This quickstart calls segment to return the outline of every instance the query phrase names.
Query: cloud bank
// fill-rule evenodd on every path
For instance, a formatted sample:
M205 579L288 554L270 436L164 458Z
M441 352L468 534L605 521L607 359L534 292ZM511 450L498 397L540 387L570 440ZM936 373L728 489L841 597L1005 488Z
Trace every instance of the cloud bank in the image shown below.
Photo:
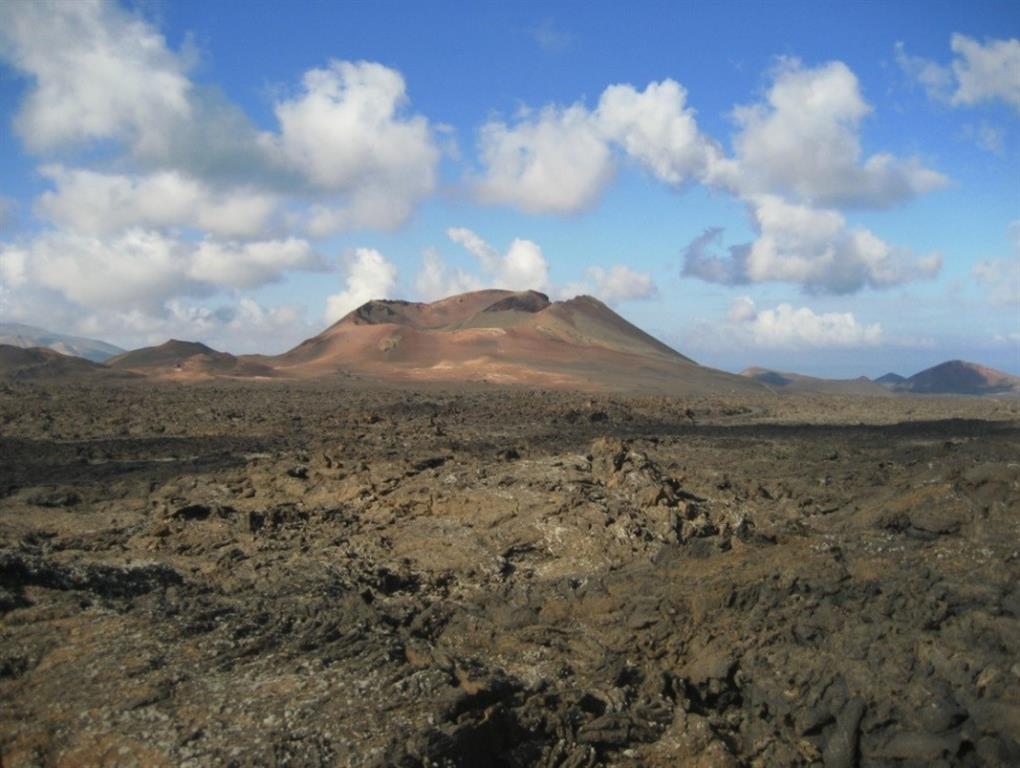
M0 275L6 292L40 290L59 296L80 326L92 312L115 309L140 332L156 323L171 326L183 317L181 298L236 294L283 278L289 272L332 268L308 240L340 231L395 228L403 224L435 189L440 154L430 121L410 112L403 75L377 63L336 61L304 73L297 88L276 98L276 130L260 130L216 89L196 84L189 75L197 57L187 48L173 51L162 34L141 15L101 0L66 3L41 1L0 5L0 56L25 77L28 89L13 123L24 146L42 159L38 171L52 186L37 198L33 211L42 227L18 241L0 242ZM67 157L91 157L89 150L99 145L106 160L75 166ZM252 318L251 305L235 304L236 315ZM351 291L367 284L362 276ZM332 296L331 308L343 303Z
M796 283L808 292L842 294L853 293L865 287L881 289L936 276L941 266L941 254L935 253L919 256L907 249L888 244L866 229L850 227L839 212L790 203L778 196L762 195L748 200L749 214L759 237L751 243L731 246L724 255L718 252L723 233L720 228L713 228L696 238L683 249L682 275L729 286L775 281Z
M857 321L852 313L816 313L808 307L796 308L787 303L782 303L771 309L758 310L754 302L747 296L734 301L729 314L729 331L742 343L756 347L775 349L843 348L876 346L884 341L883 331L880 324L863 324Z
M284 278L291 272L339 268L346 283L327 300L326 316L332 320L367 298L381 298L396 287L396 266L374 249L357 249L336 265L315 243L336 233L400 228L439 190L443 127L414 110L403 73L376 62L329 60L298 74L272 101L270 125L258 126L221 92L193 78L197 56L186 44L176 50L145 16L101 0L62 2L0 4L0 56L25 79L26 93L14 119L15 130L48 186L33 205L38 225L19 238L0 241L0 279L9 309L11 291L59 299L80 325L100 313L118 313L141 329L160 322L214 323L213 318L259 316L251 306L241 312L241 293ZM625 82L608 85L594 101L523 107L511 119L491 118L477 132L477 167L464 178L473 200L535 214L573 215L594 207L622 168L629 166L673 190L696 183L745 205L753 238L726 246L722 229L710 228L683 248L683 276L732 287L782 281L810 293L847 294L933 278L942 266L939 252L917 253L849 220L852 210L886 210L942 188L949 180L918 157L866 151L860 131L874 113L853 70L838 60L813 66L785 57L769 72L761 98L734 108L728 144L704 133L684 85L668 77L638 87ZM437 251L426 251L414 285L420 296L431 298L484 285L591 293L611 303L652 298L658 290L651 275L624 265L588 267L574 283L553 284L549 260L537 243L520 237L498 250L467 228L449 228L446 236L477 259L477 272L450 268ZM950 39L951 61L942 64L897 50L897 61L934 97L959 108L999 102L1020 111L1020 39L979 41L958 33ZM997 302L1011 301L1011 263L989 260L976 266L973 276ZM993 148L1002 141L994 126L984 126L978 139ZM204 315L197 301L232 303Z
M731 156L699 129L684 88L672 79L650 83L642 92L624 83L605 88L594 111L579 103L564 109L552 106L522 113L516 123L490 122L482 129L480 141L484 169L474 188L479 202L509 205L531 213L572 213L595 205L622 159L633 163L661 182L675 188L693 182L730 194L744 203L757 239L731 247L725 257L711 251L722 231L695 239L685 248L683 275L730 286L780 280L813 292L850 293L866 287L885 288L937 275L942 261L939 253L915 254L908 248L888 243L869 230L851 226L841 211L847 208L884 209L945 186L947 178L915 158L900 158L887 153L865 155L860 144L860 122L872 112L851 69L839 61L808 68L796 59L783 59L772 72L770 85L761 101L735 108L732 115L736 128Z

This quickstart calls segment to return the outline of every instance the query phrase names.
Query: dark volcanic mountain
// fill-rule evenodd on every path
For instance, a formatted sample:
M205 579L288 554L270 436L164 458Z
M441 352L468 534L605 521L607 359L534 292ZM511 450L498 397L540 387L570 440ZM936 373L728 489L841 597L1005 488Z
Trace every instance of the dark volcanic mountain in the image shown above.
M918 394L979 395L1020 396L1020 377L1015 376L970 362L953 359L915 374L899 384L895 389Z
M698 365L619 316L603 303L587 295L552 303L546 295L533 291L482 290L428 303L397 301L371 301L353 311L325 331L277 358L260 358L284 374L297 377L320 377L342 371L408 381L487 382L595 390L673 393L728 393L765 391L755 381Z
M781 372L768 369L754 367L743 370L740 374L759 382L779 392L874 396L891 396L891 391L863 376L855 379L827 379L786 372Z
M275 375L271 367L258 362L215 350L202 343L176 340L170 340L161 345L134 350L114 357L106 362L112 368L139 372L151 376L189 380L219 376L234 377L266 377Z
M36 327L17 323L0 323L0 344L24 348L41 347L51 349L62 354L84 358L96 362L103 362L125 350L102 341L57 333Z

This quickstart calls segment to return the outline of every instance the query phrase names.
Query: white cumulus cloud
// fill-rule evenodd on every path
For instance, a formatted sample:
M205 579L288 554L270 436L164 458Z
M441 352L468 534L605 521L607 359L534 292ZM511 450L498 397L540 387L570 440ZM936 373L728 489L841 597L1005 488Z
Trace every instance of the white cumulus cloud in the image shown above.
M291 237L283 240L247 242L243 243L206 240L198 244L191 256L187 274L192 279L214 285L223 285L241 289L257 287L278 280L284 272L297 270L316 271L325 269L325 263L306 240Z
M723 234L721 228L709 228L684 249L683 275L728 285L775 281L794 283L811 292L850 293L866 287L884 288L935 276L942 265L939 253L919 255L906 248L889 243L868 229L850 226L840 209L848 207L885 208L946 184L945 177L914 159L903 159L884 153L865 156L859 138L860 122L871 112L853 72L841 61L810 68L793 59L780 62L763 102L734 109L738 131L733 140L734 156L724 159L710 153L705 182L729 191L746 204L756 236L753 241L730 246L724 254L719 252Z
M757 236L753 242L731 247L725 257L714 252L722 233L712 228L686 248L684 274L724 284L776 281L792 282L812 291L847 293L866 287L886 287L936 275L942 261L937 253L922 255L886 242L869 230L850 226L840 210L847 207L886 208L946 185L946 177L914 158L903 158L887 153L866 154L860 140L861 123L873 110L864 98L856 75L841 61L808 68L795 59L784 59L773 71L771 84L761 102L736 108L732 157L699 129L682 84L670 79L649 83L642 91L627 83L607 86L593 112L580 103L564 108L553 106L525 112L513 126L494 120L483 128L480 142L484 173L475 188L481 202L506 204L530 212L569 213L592 206L609 182L617 157L631 160L666 185L677 186L692 181L727 192L747 204ZM495 262L500 255L464 240L463 244L485 264Z
M923 255L887 243L867 229L850 227L840 212L791 203L778 196L762 195L749 200L749 209L758 237L750 243L730 247L726 256L715 251L721 239L721 229L711 229L685 247L683 274L716 283L734 285L771 281L783 281L798 284L808 291L840 294L853 292L865 287L886 288L915 280L934 277L941 266L941 256L937 252Z
M6 263L18 260L18 254L24 254L24 282L50 289L83 306L93 308L161 305L169 296L205 293L209 289L188 277L191 249L187 244L152 231L130 230L110 240L63 232L41 234L23 249L16 246L0 248L0 258Z
M325 322L332 324L356 308L371 300L392 298L392 292L396 284L397 268L377 250L369 248L357 248L350 257L346 266L345 290L327 297L325 313Z
M883 152L865 158L859 140L860 121L872 110L862 96L856 76L843 62L835 62L808 69L793 59L781 64L763 103L739 107L733 111L739 130L734 139L735 163L722 181L743 196L758 194L779 194L793 197L808 205L886 207L945 185L947 179L939 173L924 167L917 159L902 159Z
M115 138L137 145L164 143L168 124L189 117L191 84L186 74L186 61L168 48L164 37L143 20L114 3L91 0L64 2L42 0L35 2L0 4L0 52L33 80L29 92L16 117L16 130L29 147L38 151L89 140Z
M472 231L464 228L449 228L446 235L453 241L461 245L478 259L483 270L493 286L511 290L546 290L549 284L548 263L540 247L532 241L520 238L514 239L506 252L502 254L483 240Z
M590 294L609 304L616 304L623 301L640 300L648 300L658 296L658 289L650 273L635 270L625 265L614 265L607 269L599 266L586 268L582 281L568 284L557 291L564 299L583 294Z
M692 180L742 196L772 194L788 196L806 204L822 206L888 207L945 185L945 177L914 158L899 158L885 152L866 156L859 139L861 121L871 112L853 72L840 61L811 68L788 58L775 69L773 82L763 102L735 108L733 116L739 130L733 140L734 156L727 157L718 143L700 131L682 84L670 79L649 83L642 92L627 83L606 87L594 112L579 102L565 109L551 105L538 110L526 110L514 125L492 120L482 130L479 144L485 173L475 186L480 201L508 205L530 212L571 213L592 206L612 177L615 154L631 159L661 181L674 186Z
M862 324L850 313L817 313L807 307L796 308L785 302L771 309L757 310L753 301L748 297L742 297L732 305L729 316L732 329L739 339L753 346L768 348L818 348L875 346L883 342L883 332L880 324Z
M402 73L377 63L333 61L305 72L297 88L274 100L275 128L259 131L242 109L213 86L197 84L188 77L196 58L187 46L173 50L154 22L114 1L0 3L0 58L25 79L27 87L15 119L16 132L28 150L43 156L39 170L50 186L32 205L38 228L23 237L0 242L0 277L6 308L14 285L19 295L73 303L79 311L115 313L138 324L184 322L167 307L188 305L193 324L213 310L190 299L250 289L278 279L287 271L325 269L323 260L305 238L278 236L284 224L315 237L357 228L392 229L403 224L435 189L440 152L434 134L443 130L411 110ZM366 281L352 274L353 290Z
M686 104L686 90L673 79L649 83L644 91L638 91L629 84L617 84L606 88L600 99L595 118L603 134L660 180L671 185L678 185L690 178L705 177L714 161L719 159L720 150L699 131L693 111Z
M478 290L484 287L480 277L460 269L450 268L434 248L428 248L423 251L421 266L416 278L415 286L418 297L425 301L433 301L457 294Z
M941 265L941 258L937 253L919 257L906 250L888 244L866 229L849 227L843 216L836 211L815 209L789 203L776 196L762 196L751 201L752 213L761 235L751 244L747 257L747 274L752 281L780 280L798 283L809 289L840 293L853 292L865 286L883 288L926 277L934 277Z
M548 105L538 110L524 110L513 125L494 119L481 128L479 145L484 171L473 187L480 202L507 205L532 213L572 213L592 207L614 176L617 154L631 159L661 181L673 185L707 177L723 159L720 148L699 131L692 109L687 106L685 88L672 79L649 83L642 92L627 83L606 87L595 110L590 110L580 102L567 107Z
M47 218L61 228L85 235L104 236L134 227L155 228L178 226L192 227L225 237L256 237L266 229L278 202L274 195L247 188L215 191L201 181L176 171L164 171L143 175L112 174L50 165L41 169L43 175L55 183L56 189L45 192L37 200L37 209Z
M1020 112L1020 38L1000 39L988 39L983 43L966 35L955 33L950 40L950 48L955 55L949 64L942 64L926 58L908 54L902 42L896 45L896 60L907 75L919 82L931 98L957 106L971 106L984 102L1002 101Z
M983 44L962 34L954 34L951 39L951 47L956 56L952 65L958 86L951 99L954 104L972 105L983 101L1000 100L1010 105L1020 112L1020 39L1014 38L1007 40L990 40Z
M455 294L490 287L513 290L535 290L549 292L557 297L568 298L581 294L592 294L609 303L654 298L657 294L657 288L651 276L624 265L615 265L607 269L599 266L586 268L581 280L563 285L552 285L549 278L549 265L540 246L528 239L516 238L505 252L501 252L467 228L449 228L446 233L452 241L462 246L478 260L480 274L449 267L435 249L427 249L423 254L423 261L416 280L417 294L424 299L433 300Z
M54 291L81 306L96 309L111 307L152 309L177 296L212 294L222 287L251 288L276 280L287 270L316 270L325 267L321 258L305 240L295 239L239 243L204 240L196 243L149 230L129 229L110 238L101 238L60 231L41 234L23 246L0 244L0 272L8 283L15 286L36 286Z
M258 132L244 113L214 88L196 85L187 76L193 56L171 50L161 32L140 15L100 0L40 3L10 3L0 6L0 55L32 81L16 120L19 134L28 147L38 152L112 139L148 167L175 171L220 185L254 184L309 196L320 206L313 217L318 231L363 227L390 228L404 222L419 201L433 192L439 154L427 118L405 114L408 100L402 74L378 63L337 61L304 72L298 92L274 103L279 132Z
M518 238L513 241L502 259L496 272L496 278L500 284L514 290L524 290L529 289L542 290L548 287L548 264L540 247L535 242Z
M293 98L279 101L274 108L281 127L279 135L262 137L281 162L298 171L321 191L345 197L340 204L325 202L313 213L312 226L316 234L358 227L392 228L405 221L420 200L433 193L439 155L428 120L420 115L405 116L401 113L407 102L406 85L400 73L377 63L332 61L328 68L310 70L303 75L301 92Z
M481 130L480 151L485 173L475 182L475 191L479 200L485 203L507 205L532 213L571 213L593 206L615 171L612 154L596 120L582 104L563 108L548 106L536 112L525 112L514 125L491 120Z

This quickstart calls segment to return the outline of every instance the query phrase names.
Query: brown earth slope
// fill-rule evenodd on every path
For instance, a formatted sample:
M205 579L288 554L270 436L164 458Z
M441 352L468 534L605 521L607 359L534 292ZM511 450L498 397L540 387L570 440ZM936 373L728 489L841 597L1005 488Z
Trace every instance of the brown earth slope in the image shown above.
M760 392L763 388L756 382L699 365L644 332L589 295L553 303L542 293L487 290L459 295L428 304L397 301L372 301L354 310L331 327L281 356L261 359L286 375L303 378L326 376L342 370L382 378L415 381L478 381L593 390L675 393L723 393Z

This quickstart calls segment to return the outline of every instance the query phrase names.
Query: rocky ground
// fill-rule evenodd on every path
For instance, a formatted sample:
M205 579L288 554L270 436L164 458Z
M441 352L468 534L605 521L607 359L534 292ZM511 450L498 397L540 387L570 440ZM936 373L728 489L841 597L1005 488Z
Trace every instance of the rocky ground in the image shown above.
M1 765L704 766L1017 765L1020 752L1020 403L987 400L788 398L734 401L619 398L476 388L473 392L381 390L346 379L332 384L4 386L0 392L0 756Z

